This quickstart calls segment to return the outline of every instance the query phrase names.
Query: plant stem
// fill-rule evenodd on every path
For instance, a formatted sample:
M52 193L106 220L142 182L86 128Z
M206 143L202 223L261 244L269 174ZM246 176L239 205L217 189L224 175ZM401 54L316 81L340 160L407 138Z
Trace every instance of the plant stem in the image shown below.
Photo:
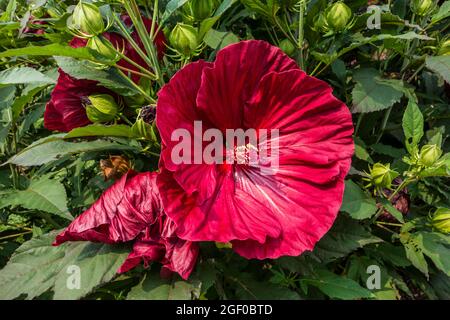
M306 5L305 1L302 0L298 3L300 4L299 13L299 19L298 24L299 22L298 31L298 41L297 45L299 50L299 59L298 63L302 70L304 70L304 59L303 52L304 32L304 25L305 5Z

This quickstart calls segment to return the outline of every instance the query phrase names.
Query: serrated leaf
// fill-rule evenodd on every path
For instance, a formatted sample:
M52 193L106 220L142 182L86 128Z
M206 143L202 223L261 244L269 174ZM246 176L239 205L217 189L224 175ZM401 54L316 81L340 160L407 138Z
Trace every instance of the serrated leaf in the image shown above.
M73 216L69 212L67 206L67 198L65 189L63 184L58 181L52 180L46 177L44 177L37 180L32 180L29 186L26 190L22 190L12 193L7 196L0 199L0 207L13 206L21 206L28 209L35 209L54 214L69 220L73 220Z
M406 144L409 151L411 151L411 147L416 147L419 143L424 133L424 119L422 114L417 104L409 99L409 102L402 119L402 125L404 133L406 140Z
M441 76L448 83L450 83L450 58L449 54L444 56L428 56L426 59L426 66L433 71Z
M429 257L433 262L436 266L440 270L450 277L450 236L438 233L432 232L419 232L416 234L417 242L421 244L421 249L425 255Z
M127 296L127 300L190 300L194 289L193 285L187 281L179 280L170 280L162 279L159 274L153 274L149 275L147 274L141 283L131 289Z
M317 244L313 252L313 254L319 258L323 263L327 263L333 260L346 256L352 252L369 244L381 242L383 241L379 238L374 236L371 233L355 220L343 217L340 217L335 223L331 229Z
M120 75L117 69L115 68L98 69L90 61L81 61L68 57L55 57L56 62L61 69L68 74L77 79L85 79L97 81L103 86L112 90L124 96L130 96L140 94L140 92L130 82Z
M263 282L256 280L252 274L248 273L242 273L237 277L231 277L232 282L233 281L236 288L236 294L239 299L250 300L274 300L272 299L281 300L299 300L300 298L298 293L280 285L274 283L266 282L268 281Z
M132 150L139 151L133 146L107 140L98 140L86 142L69 142L63 140L64 134L62 135L56 135L51 138L47 138L42 141L39 141L31 145L9 159L7 163L11 163L23 166L32 166L41 165L56 160L64 155L68 155L91 151L116 150Z
M432 23L435 23L440 21L450 16L450 1L445 1L440 7L437 13L434 14L431 19Z
M345 181L345 189L343 201L342 205L340 210L348 213L352 218L356 219L361 220L369 218L374 215L377 209L376 202L370 195L365 192L356 184L350 180Z
M318 270L315 272L316 276L315 278L302 278L301 281L310 285L316 287L324 293L331 298L343 299L348 300L353 299L370 298L374 296L369 290L362 287L356 282L352 280L345 277L339 276L333 273L326 270Z
M7 50L0 53L0 58L20 56L25 56L23 55L32 56L63 56L81 59L93 60L95 58L92 51L87 48L73 48L69 46L53 43L55 44L51 44L43 46L29 46L21 48Z
M400 239L405 249L406 255L413 265L414 266L428 277L428 265L422 251L423 246L420 238L415 237L408 233L404 233L400 235Z
M39 86L32 88L25 92L19 97L15 100L11 108L12 109L13 119L16 120L18 119L25 106L34 98L36 94L37 94L47 87L47 85L39 85Z
M42 84L52 84L56 82L37 70L29 67L17 67L9 69L0 72L0 85L15 84L29 84L33 83Z
M85 296L98 286L111 280L119 267L125 259L128 253L128 248L87 242L78 242L68 243L57 247L51 246L58 231L31 239L18 248L7 264L0 272L0 299L13 299L23 295L28 299L32 299L49 290L54 290L54 299L78 299ZM80 289L70 289L67 285L70 275L70 266L78 266L80 273Z
M404 94L404 89L402 81L391 79L382 79L378 71L374 69L370 68L368 69L362 69L355 72L354 77L356 84L352 92L353 106L352 112L357 113L364 113L382 110L390 107L395 103L400 101Z

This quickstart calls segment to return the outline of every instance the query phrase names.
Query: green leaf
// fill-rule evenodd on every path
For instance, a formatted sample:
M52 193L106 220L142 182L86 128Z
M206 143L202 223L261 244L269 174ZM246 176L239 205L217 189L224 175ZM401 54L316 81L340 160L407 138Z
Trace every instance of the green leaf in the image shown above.
M43 84L51 84L55 83L55 81L37 70L29 67L17 67L9 69L0 72L0 85L13 84L28 84L32 83Z
M447 56L428 56L426 59L426 66L433 71L441 76L446 82L450 83L450 55L445 55Z
M422 272L428 277L428 265L422 250L423 246L422 239L414 236L409 233L402 233L400 236L400 240L404 246L407 257L416 268Z
M230 277L233 283L236 288L236 295L238 299L251 300L268 300L272 299L281 300L299 300L300 298L299 294L289 289L278 284L273 283L266 281L262 282L257 280L252 274L248 273L240 273L238 277Z
M25 106L40 92L48 86L46 85L42 85L40 86L34 87L25 92L19 97L15 100L12 106L13 119L16 120L18 119Z
M167 3L166 8L163 14L162 19L163 22L167 20L174 12L188 2L188 0L171 0ZM163 24L162 22L161 25Z
M98 286L109 281L115 276L116 272L128 255L128 249L122 246L115 246L86 242L74 242L55 247L51 245L58 231L29 240L18 248L7 264L0 272L0 299L9 300L26 294L26 299L32 299L49 290L54 290L54 299L78 299L85 296ZM70 283L71 271L74 266L80 271L80 285L79 289L66 286Z
M13 118L11 106L14 100L16 90L15 86L11 85L10 86L0 87L0 148L2 148L4 144L5 140L9 133L12 124Z
M399 80L381 78L379 73L377 70L369 68L370 69L362 69L354 72L354 79L357 83L352 92L353 106L352 112L357 113L364 113L382 110L390 107L395 103L400 101L404 94L404 89L403 82Z
M430 258L436 266L436 267L442 271L448 276L450 277L450 236L438 233L432 232L419 232L416 234L417 242L422 244L421 248L424 254Z
M77 79L85 79L97 81L103 86L112 90L124 96L130 96L140 94L140 93L129 81L122 77L116 68L99 69L95 67L95 65L88 61L81 61L68 57L55 57L58 65L62 70Z
M353 299L370 298L374 296L369 290L362 287L356 282L352 280L345 277L339 276L333 273L326 270L318 270L315 272L316 278L302 278L301 281L310 285L316 287L324 293L331 298L343 299L348 300Z
M92 151L117 150L130 150L139 151L136 146L129 144L125 144L108 140L97 140L86 142L69 142L63 140L65 134L57 134L37 141L8 160L7 163L11 163L22 166L35 166L44 164L56 160L62 156Z
M162 279L159 274L147 274L141 283L131 289L127 296L127 300L190 300L195 289L191 283L180 280L170 280Z
M346 256L356 250L370 244L381 242L383 241L379 238L374 236L365 228L355 220L340 216L331 229L317 244L313 252L312 253L320 259L323 263L327 263L336 259Z
M0 198L0 207L11 206L21 206L28 209L34 209L43 211L54 214L69 220L73 220L72 216L69 212L67 206L67 198L65 189L62 183L58 181L52 180L46 177L44 177L37 180L32 180L29 186L26 190L17 191L8 195L7 197Z
M72 130L64 136L64 139L95 136L108 136L125 137L129 138L133 137L132 131L130 126L124 125L110 125L108 126L100 124L94 124L83 127L76 128Z
M404 133L406 140L406 145L409 151L411 151L411 147L416 147L419 143L424 133L424 119L422 114L417 104L410 99L408 105L403 116L402 123Z
M213 49L217 49L218 50L230 44L235 43L239 41L238 37L231 32L223 32L212 29L211 28L206 34L204 38L204 42L210 47Z
M396 219L400 222L404 223L404 221L403 214L398 210L386 199L382 199L381 201L385 210L386 210Z
M432 20L431 18L432 23L435 23L440 21L450 16L450 1L445 1L440 7L438 12L432 16Z
M380 143L370 146L371 149L377 153L382 155L386 155L391 157L395 159L403 157L405 153L404 149L400 149L393 147L389 145L385 145L383 144Z
M372 217L375 213L377 209L376 202L372 197L361 189L357 184L350 180L345 181L345 189L343 201L342 206L340 210L348 213L352 218L360 220L366 219Z
M43 46L29 46L21 48L15 49L11 49L1 52L0 53L0 58L20 56L26 55L31 56L62 56L76 58L81 59L94 60L95 58L91 49L85 48L73 48L69 46L55 43Z

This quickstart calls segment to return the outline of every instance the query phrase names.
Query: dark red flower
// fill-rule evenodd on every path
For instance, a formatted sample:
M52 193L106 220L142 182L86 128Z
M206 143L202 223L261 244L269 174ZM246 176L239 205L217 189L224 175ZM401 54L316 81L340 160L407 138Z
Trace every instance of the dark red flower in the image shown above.
M353 128L351 115L347 107L333 96L331 87L324 82L306 74L282 51L262 41L246 41L226 47L219 52L214 63L201 61L189 64L177 73L159 93L156 121L163 144L160 163L161 172L157 179L165 212L177 227L177 233L180 238L191 241L207 241L232 242L234 251L247 258L276 258L283 255L298 255L307 250L312 250L315 244L332 226L341 205L344 188L344 179L350 167L353 150ZM179 141L171 141L171 134L178 129L185 129L195 137L193 121L202 121L202 131L212 128L219 129L224 135L227 129L256 129L260 134L263 130L279 129L279 137L259 142L255 147L260 154L269 145L274 145L274 150L266 150L272 158L278 151L279 168L267 175L267 162L249 165L236 162L232 164L178 164L173 161L172 154Z
M141 173L129 172L107 190L103 194L89 209L79 216L60 234L56 237L54 245L59 245L67 241L89 241L113 244L133 241L133 250L117 272L125 272L133 268L142 261L146 263L153 261L162 263L164 268L177 273L186 279L194 268L198 253L198 246L194 243L177 238L175 225L165 214L161 205L160 196L156 183L156 173Z
M60 75L51 96L51 100L48 102L44 116L44 125L47 129L56 131L67 132L75 128L84 126L90 124L83 105L83 99L90 95L97 93L111 93L110 91L98 85L98 82L89 80L77 79L70 76L63 71L59 70ZM102 35L109 40L113 46L117 47L129 58L143 67L148 68L147 64L143 60L124 37L116 33L106 33ZM163 33L159 32L154 40L161 57L164 53L165 47L165 39ZM88 40L75 37L70 41L70 46L77 48L86 46ZM138 71L137 67L122 59L116 64L134 71ZM134 30L131 35L143 49L143 44ZM127 26L131 28L131 22L130 18L122 15L122 19ZM144 17L144 23L149 31L151 27L151 20ZM140 78L137 74L130 74L132 81L139 82Z

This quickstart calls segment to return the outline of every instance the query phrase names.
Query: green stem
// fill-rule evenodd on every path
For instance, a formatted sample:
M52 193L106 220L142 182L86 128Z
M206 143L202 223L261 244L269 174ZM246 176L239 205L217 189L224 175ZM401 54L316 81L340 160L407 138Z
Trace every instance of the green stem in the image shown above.
M148 94L138 85L131 79L119 69L119 74L132 86L143 95L146 100L151 103L155 103L157 101Z
M300 1L299 16L298 39L298 43L297 43L299 51L299 65L303 71L304 69L304 59L303 52L304 32L304 24L305 6L306 2L302 0Z

